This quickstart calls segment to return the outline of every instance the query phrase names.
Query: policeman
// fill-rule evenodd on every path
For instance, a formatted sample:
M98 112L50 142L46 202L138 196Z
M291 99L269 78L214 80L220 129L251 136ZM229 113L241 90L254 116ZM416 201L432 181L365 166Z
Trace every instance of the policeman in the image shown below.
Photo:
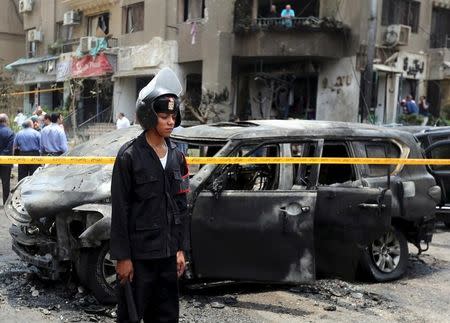
M144 131L135 139L123 145L119 151L113 169L111 190L112 212L110 249L112 258L117 260L116 271L120 282L118 289L118 322L129 322L127 302L123 285L130 281L138 318L148 322L177 322L179 315L178 278L183 274L185 267L184 251L186 244L184 237L186 226L187 201L186 196L189 186L189 178L187 165L184 156L169 139L172 130L180 124L179 101L178 97L181 92L181 85L174 73L169 68L163 68L147 86L140 91L137 103L137 118Z

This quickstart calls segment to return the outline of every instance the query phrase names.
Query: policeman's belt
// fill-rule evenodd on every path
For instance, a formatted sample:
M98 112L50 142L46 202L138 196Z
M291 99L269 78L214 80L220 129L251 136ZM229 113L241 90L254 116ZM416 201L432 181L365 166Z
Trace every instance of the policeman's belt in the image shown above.
M374 165L450 165L450 159L413 159L391 158L348 158L326 157L186 157L188 164L361 164L365 165L369 164ZM0 156L0 164L49 164L72 165L84 165L107 164L113 164L116 157L81 157L61 156L57 157L53 156Z

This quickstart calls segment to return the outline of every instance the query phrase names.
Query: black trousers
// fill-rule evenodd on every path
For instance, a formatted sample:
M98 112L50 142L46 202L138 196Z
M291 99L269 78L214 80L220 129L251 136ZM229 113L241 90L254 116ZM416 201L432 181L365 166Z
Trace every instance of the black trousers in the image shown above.
M41 165L37 164L19 164L18 167L18 181L19 181L25 177L30 176L34 173L34 171ZM38 156L40 155L39 151L33 151L25 152L21 151L20 153L19 151L19 155L24 156Z
M11 172L12 166L10 165L0 165L0 178L2 182L3 203L4 205L10 193L10 186Z
M133 260L134 276L132 284L131 282L137 313L139 318L144 320L145 323L154 322L178 322L179 316L179 301L176 256L167 258L148 260ZM118 322L128 322L128 313L124 290L118 285Z

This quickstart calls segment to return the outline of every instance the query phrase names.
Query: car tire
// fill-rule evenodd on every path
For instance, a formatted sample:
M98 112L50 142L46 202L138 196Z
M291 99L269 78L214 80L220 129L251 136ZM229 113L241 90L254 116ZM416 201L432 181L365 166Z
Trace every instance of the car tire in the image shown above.
M87 282L87 286L91 291L96 299L103 304L111 304L117 302L116 291L116 286L115 261L110 259L110 255L109 242L105 242L98 248L91 248L87 250L87 252L82 254L82 256L87 256L86 267L85 269L87 273L86 278Z
M379 238L375 240L368 246L364 249L360 265L361 265L362 273L370 280L378 282L383 282L398 279L403 276L406 272L409 254L407 241L403 233L393 228L385 233Z

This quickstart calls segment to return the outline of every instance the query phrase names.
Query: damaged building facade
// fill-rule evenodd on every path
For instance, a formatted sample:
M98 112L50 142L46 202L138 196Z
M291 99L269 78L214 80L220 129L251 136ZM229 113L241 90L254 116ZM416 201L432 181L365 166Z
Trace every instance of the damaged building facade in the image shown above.
M130 119L134 119L135 100L140 89L163 67L171 67L183 82L186 117L194 121L207 122L226 120L232 115L245 119L291 118L348 121L360 121L362 108L378 123L397 122L401 112L398 102L409 93L418 100L420 95L428 95L433 115L437 116L449 100L449 25L450 0L423 1L399 0L375 0L377 15L375 54L373 64L372 103L361 99L361 89L368 84L362 75L368 63L368 28L371 0L298 0L294 1L280 0L95 0L20 0L27 40L26 44L28 56L9 64L19 84L24 84L24 90L58 89L54 91L32 93L24 98L24 107L29 113L35 104L53 107L72 107L79 124L89 121L113 121L116 114L121 111ZM280 14L288 3L296 16L284 20ZM273 4L276 9L275 14L269 10Z

